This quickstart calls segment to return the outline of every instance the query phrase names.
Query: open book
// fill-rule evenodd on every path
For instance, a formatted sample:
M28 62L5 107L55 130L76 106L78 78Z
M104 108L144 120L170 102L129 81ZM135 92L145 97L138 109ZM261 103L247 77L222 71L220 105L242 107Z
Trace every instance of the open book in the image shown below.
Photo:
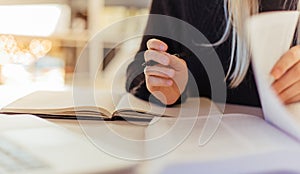
M87 119L115 119L120 117L127 118L150 119L156 116L176 117L180 115L183 116L196 116L212 114L220 112L217 106L212 103L209 99L203 98L190 98L183 104L173 107L165 107L141 100L128 93L122 94L112 93L108 91L98 91L92 92L87 89L79 89L81 90L65 91L37 91L15 101L1 109L0 113L11 114L34 114L46 118L65 118L70 119L74 118Z

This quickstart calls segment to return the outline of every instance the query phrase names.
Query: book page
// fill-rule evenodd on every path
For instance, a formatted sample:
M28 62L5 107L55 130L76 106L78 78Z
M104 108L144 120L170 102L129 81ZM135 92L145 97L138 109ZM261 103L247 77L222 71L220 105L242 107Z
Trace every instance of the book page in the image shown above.
M210 100L206 98L188 98L187 101L181 104L170 107L165 107L146 101L144 101L128 93L122 97L117 107L118 112L119 111L138 111L144 113L149 114L149 116L164 116L175 117L182 116L187 117L206 116L210 114L221 114L221 113L217 106ZM138 115L140 113L132 113L133 115L136 114Z
M284 172L276 172L277 170L282 171L290 170L294 171L296 165L299 172L299 158L300 152L299 143L274 127L261 118L254 116L242 114L228 114L223 117L219 128L208 143L203 146L199 144L200 135L205 126L205 117L199 117L197 122L192 128L191 133L185 131L191 129L190 119L183 119L178 122L175 119L161 118L154 123L149 125L145 132L145 136L147 140L145 147L145 156L149 158L155 156L160 156L155 160L149 161L148 166L152 169L150 173L161 173L162 169L166 173L184 173L192 169L195 171L205 171L205 173L224 173L224 168L226 173L242 173L242 171L247 171L247 173L286 173ZM175 149L163 156L161 155L170 149ZM288 164L282 161L289 159ZM177 170L172 172L172 168ZM171 171L166 172L166 169ZM187 133L189 136L186 138Z
M109 117L113 113L115 106L114 99L119 101L120 95L110 93L107 91L95 91L94 94L86 90L76 90L76 94L69 90L70 91L40 91L34 92L30 94L15 101L1 109L1 112L22 113L40 114L61 115L72 115L79 114L83 116L86 115L99 115L100 112Z
M299 12L295 11L290 11L288 12L284 11L282 12L271 12L257 15L251 18L248 22L247 28L249 33L250 39L249 39L252 49L253 58L252 58L254 71L264 113L265 119L291 135L298 138L300 141L300 125L295 118L300 115L295 115L289 111L289 109L279 99L271 87L272 81L270 74L272 68L282 55L290 48L294 34L296 30L296 25L298 21Z

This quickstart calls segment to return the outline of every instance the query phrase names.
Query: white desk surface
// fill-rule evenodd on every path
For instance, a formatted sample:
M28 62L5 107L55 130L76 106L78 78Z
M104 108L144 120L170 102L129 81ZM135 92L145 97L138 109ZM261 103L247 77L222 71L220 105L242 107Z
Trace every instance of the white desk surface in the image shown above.
M128 123L124 121L114 121L105 123L100 121L84 121L84 125L85 129L100 127L106 124L119 134L124 137L135 140L144 140L146 127L140 126L133 126ZM139 164L136 169L136 173L141 173L150 174L158 172L161 172L160 169L164 168L164 165L169 166L168 159L165 160L165 156L161 159L157 159L144 162L138 162ZM81 120L80 123L76 120L70 120L48 119L50 121L66 128L76 133L85 138L85 134L80 125L82 122ZM239 108L243 108L242 110L248 113L258 115L256 116L262 117L262 113L260 108L247 107L243 106L229 105L226 108L225 113L237 113L240 111ZM227 157L229 158L236 155L236 152L230 152L233 150L229 150L228 154L224 154L224 158ZM246 151L244 146L238 153ZM215 159L219 159L221 156L214 156ZM171 160L173 158L172 153L170 156ZM175 159L179 157L175 155ZM160 128L163 130L165 129L162 127ZM179 151L183 151L180 149L179 147ZM210 148L208 151L212 151ZM206 155L208 153L203 153ZM227 171L230 173L232 171ZM205 151L205 147L204 149L203 151ZM247 153L249 152L244 152Z
M136 140L143 140L145 135L144 133L146 126L132 126L129 123L122 121L105 122L101 121L84 121L84 126L92 129L100 126L104 124L108 125L117 132L128 138ZM0 97L1 95L0 103L0 107L2 107L14 100L31 92L36 89L32 89L26 88L22 89L15 87L0 86ZM52 119L48 119L48 121L55 123L77 134L87 141L86 136L82 128L77 120L68 120ZM234 105L227 105L224 113L239 113L242 111L247 114L255 115L259 117L264 117L260 108L242 106ZM142 172L145 173L149 172L148 168L149 166L147 162L142 162L137 169L138 173ZM150 164L154 162L154 164L156 160L150 160ZM161 128L156 128L159 129Z

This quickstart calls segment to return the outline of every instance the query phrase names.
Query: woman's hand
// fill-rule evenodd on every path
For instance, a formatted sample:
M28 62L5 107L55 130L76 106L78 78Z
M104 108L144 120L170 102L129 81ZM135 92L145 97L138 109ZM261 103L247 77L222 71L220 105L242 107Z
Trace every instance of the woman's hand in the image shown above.
M275 81L272 85L282 101L286 104L290 104L292 103L299 102L300 100L300 46L295 46L285 53L275 65L271 71L271 75L274 77Z
M153 61L159 63L153 66L146 66L145 70L144 70L147 88L150 92L154 96L163 103L167 105L174 104L179 98L186 87L188 79L188 69L186 63L183 59L177 57L166 52L168 48L168 45L161 41L156 39L152 39L147 42L148 51L147 49L144 56L146 61L144 62Z

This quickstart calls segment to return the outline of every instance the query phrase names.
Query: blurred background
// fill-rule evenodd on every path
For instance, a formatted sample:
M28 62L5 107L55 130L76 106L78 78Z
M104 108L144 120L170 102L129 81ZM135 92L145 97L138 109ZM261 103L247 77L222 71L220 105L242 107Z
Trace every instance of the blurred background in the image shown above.
M96 80L93 74L97 73L97 84L102 88L110 88L117 74L119 86L123 88L124 84L126 67L139 47L141 37L135 37L123 43L117 43L118 38L125 35L143 33L147 20L142 20L132 23L124 24L121 29L116 29L102 37L91 44L90 41L98 32L115 23L129 17L149 14L149 10L150 0L9 0L0 0L0 82L1 86L28 87L43 89L59 90L67 86L71 86L78 57L85 59L81 62L80 71L85 73L84 79ZM88 50L88 55L83 57L82 52L88 42L90 43ZM101 66L97 66L100 62Z

